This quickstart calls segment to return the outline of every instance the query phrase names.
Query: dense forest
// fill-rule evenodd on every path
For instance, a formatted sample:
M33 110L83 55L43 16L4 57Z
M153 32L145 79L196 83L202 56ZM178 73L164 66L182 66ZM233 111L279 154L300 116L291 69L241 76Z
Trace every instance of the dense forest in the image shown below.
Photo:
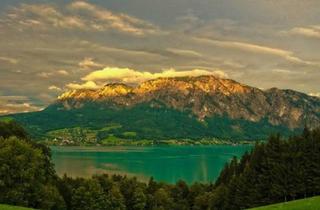
M215 183L195 183L189 186L183 181L179 181L174 185L156 182L151 178L148 183L139 182L136 178L115 175L111 176L106 175L94 176L90 179L63 177L57 176L52 163L50 149L45 146L31 140L23 128L13 122L0 122L0 203L10 204L36 208L58 210L62 209L75 210L188 210L220 210L227 209L234 210L309 197L320 194L320 129L310 130L306 128L301 135L283 139L278 135L272 135L266 143L257 143L252 151L247 153L239 160L233 158L225 167Z
M72 140L74 145L103 144L111 139L126 140L149 140L147 141L174 139L178 140L189 139L194 140L213 139L239 141L247 140L248 141L267 139L270 133L279 132L283 135L288 136L293 133L300 133L302 129L297 127L294 131L283 125L271 125L266 117L256 122L249 121L242 119L233 119L226 115L214 115L201 120L189 111L180 111L170 108L158 102L151 102L137 105L133 107L123 108L115 107L110 105L106 107L91 103L81 108L77 109L64 110L62 106L58 104L51 105L40 112L21 113L3 117L8 119L12 119L22 124L33 137L37 140L46 140L51 142L55 139L61 139L60 144L63 139ZM74 135L75 131L79 131L78 134ZM77 136L74 139L70 136ZM153 103L157 104L156 108ZM126 134L131 133L131 135Z

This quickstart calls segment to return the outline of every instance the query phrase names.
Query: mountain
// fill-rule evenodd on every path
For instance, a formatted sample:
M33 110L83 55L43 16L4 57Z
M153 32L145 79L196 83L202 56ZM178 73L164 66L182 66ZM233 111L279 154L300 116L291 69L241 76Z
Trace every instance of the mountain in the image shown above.
M253 140L266 138L270 132L279 132L285 135L290 131L299 131L306 125L313 127L320 125L320 99L292 90L282 90L274 88L265 91L239 83L233 80L220 78L213 76L160 78L144 82L135 87L118 83L108 84L97 90L71 90L58 97L57 101L41 112L28 113L12 115L11 117L24 124L36 135L46 137L55 137L55 135L63 135L69 139L73 136L74 141L81 136L85 138L91 137L90 142L107 141L114 138L127 139L195 139L212 138L242 140Z

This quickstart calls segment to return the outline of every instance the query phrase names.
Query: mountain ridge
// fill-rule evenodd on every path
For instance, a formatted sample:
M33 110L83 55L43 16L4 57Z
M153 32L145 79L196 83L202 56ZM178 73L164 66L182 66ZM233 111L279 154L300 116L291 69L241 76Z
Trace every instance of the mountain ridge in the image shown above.
M263 90L239 83L233 80L219 78L212 76L194 77L160 78L144 82L137 86L132 86L116 83L108 84L97 90L71 90L61 95L57 100L42 111L36 112L15 114L3 117L13 119L25 126L30 133L38 139L47 141L56 144L89 145L96 144L109 145L120 141L124 143L139 140L150 142L162 140L184 140L213 142L217 139L231 141L264 140L272 133L279 133L285 136L300 132L306 125L312 128L320 125L320 98L313 97L296 91L274 88Z
M80 108L88 101L102 104L108 102L118 106L124 106L131 107L141 103L157 100L169 107L180 111L189 110L201 120L216 114L221 116L225 113L233 119L243 119L255 122L267 118L270 123L274 125L279 125L283 124L291 128L295 128L307 125L311 125L320 123L320 99L292 90L283 90L276 88L272 88L267 90L263 90L239 83L233 80L220 78L213 76L200 76L196 77L184 77L162 78L155 79L144 82L137 86L133 87L120 83L116 83L108 84L97 90L74 90L65 93L59 97L56 103L61 103L65 109Z

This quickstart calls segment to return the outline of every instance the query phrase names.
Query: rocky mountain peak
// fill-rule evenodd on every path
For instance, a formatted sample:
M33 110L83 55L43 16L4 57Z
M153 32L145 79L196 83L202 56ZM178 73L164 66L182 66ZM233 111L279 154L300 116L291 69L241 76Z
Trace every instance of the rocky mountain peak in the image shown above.
M188 94L193 91L198 91L211 94L218 93L225 95L236 94L240 94L249 93L253 88L239 83L233 80L219 78L211 75L209 76L187 77L181 77L159 78L147 81L142 83L136 87L131 87L125 84L121 83L113 83L107 84L103 87L97 90L88 90L84 89L76 90L71 90L64 93L58 97L58 100L91 98L92 99L100 99L110 97L114 97L127 95L130 93L141 95L148 94L156 92L165 92L170 93L175 92L179 92L183 94Z
M107 104L113 104L120 108L124 106L129 107L133 107L138 104L157 101L166 106L175 110L191 112L201 120L217 115L221 116L226 115L233 119L244 119L253 122L258 122L266 119L273 125L285 125L291 128L304 126L304 124L320 124L320 99L292 90L284 90L273 88L265 91L239 83L233 80L220 78L213 76L199 76L197 77L187 77L159 78L147 81L142 83L136 87L132 87L119 83L108 84L97 90L75 90L69 91L63 94L58 98L58 102L67 109L83 107L88 102L92 102L107 106Z
M121 83L111 83L106 85L102 88L97 91L99 97L114 97L124 95L126 95L132 91L132 89L131 87Z
M248 87L250 86L243 85L233 80L220 78L212 75L207 75L209 76L188 77L163 78L153 79L155 80L150 80L139 85L135 90L135 92L140 93L152 92L157 91L166 90L170 92L175 92L179 91L184 92L190 92L191 90L196 91L201 91L207 93L219 93L227 95L238 93L245 93L250 92L252 88Z
M93 96L95 92L94 90L82 89L77 89L75 90L70 90L65 92L59 96L58 95L58 100L61 101L69 99L75 99L75 100L79 99L83 99L93 97Z

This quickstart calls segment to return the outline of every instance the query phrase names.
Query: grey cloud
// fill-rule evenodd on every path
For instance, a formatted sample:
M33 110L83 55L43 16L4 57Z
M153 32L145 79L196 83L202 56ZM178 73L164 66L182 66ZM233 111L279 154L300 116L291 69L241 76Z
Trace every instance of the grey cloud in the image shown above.
M311 38L320 39L320 26L308 26L306 27L295 27L288 31L283 33L287 33L289 34L302 36L307 38Z
M2 115L19 112L23 112L38 111L42 109L42 107L35 106L34 104L30 103L30 99L24 96L0 96L0 115Z
M51 4L22 4L17 7L14 7L7 15L6 19L3 21L6 25L19 30L25 30L32 28L35 30L51 30L55 28L70 29L76 29L88 31L104 31L113 30L133 35L143 35L151 33L156 33L158 29L150 23L128 15L115 13L107 9L99 7L86 1L73 1L64 8L59 7Z
M17 4L6 11L2 8L0 19L0 46L2 51L0 55L0 91L2 95L24 95L28 98L25 102L32 106L41 107L48 105L61 93L66 84L83 84L82 78L94 71L107 67L137 69L142 72L154 73L173 68L177 71L197 69L207 70L220 69L231 78L250 85L266 88L275 86L294 89L310 93L320 93L318 82L320 57L319 49L320 43L316 37L307 37L300 28L307 28L316 31L320 22L320 18L316 9L320 2L312 0L302 3L296 0L279 2L243 0L238 1L228 0L174 0L153 1L147 0L139 0L122 2L117 0L104 1L96 0L95 4L87 2L73 3L51 2L44 4ZM295 28L295 34L287 33ZM296 15L301 9L303 15ZM286 30L286 34L278 32Z
M172 53L180 56L187 57L194 57L199 58L197 57L202 57L202 54L193 50L185 49L169 48L167 48L166 51L169 51L167 52Z
M5 62L6 63L13 64L17 64L18 62L19 61L15 58L10 57L0 56L0 63Z

